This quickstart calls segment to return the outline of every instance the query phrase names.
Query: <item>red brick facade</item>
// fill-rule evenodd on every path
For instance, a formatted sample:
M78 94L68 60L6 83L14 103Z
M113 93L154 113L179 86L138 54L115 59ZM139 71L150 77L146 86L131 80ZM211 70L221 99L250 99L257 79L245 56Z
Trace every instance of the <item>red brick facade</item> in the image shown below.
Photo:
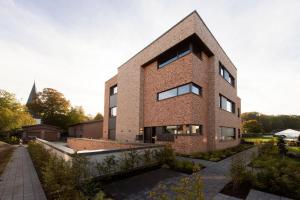
M109 91L110 87L117 84L118 88L118 101L117 105L118 111L116 119L116 140L135 142L138 134L143 134L146 127L160 127L174 125L202 125L202 134L198 135L176 135L174 140L171 144L178 152L185 153L201 151L210 151L230 147L238 144L240 140L238 137L238 131L241 125L241 120L238 116L237 111L241 109L240 100L237 94L237 70L199 16L197 12L193 12L140 52L120 67L118 71L118 75L106 82L105 88L104 135L107 135L108 130L109 112ZM158 93L188 83L194 83L202 88L202 95L197 95L190 93L158 101L157 98ZM193 51L168 64L162 68L158 68L158 61L166 52L175 48L178 44L189 42ZM220 108L220 94L225 96L235 104L235 112L228 112ZM221 62L223 64L235 80L234 86L230 85L219 73L219 68ZM221 127L235 128L235 139L231 140L221 140ZM193 52L196 46L200 48L201 53ZM167 142L160 142L156 141L156 143L169 143Z

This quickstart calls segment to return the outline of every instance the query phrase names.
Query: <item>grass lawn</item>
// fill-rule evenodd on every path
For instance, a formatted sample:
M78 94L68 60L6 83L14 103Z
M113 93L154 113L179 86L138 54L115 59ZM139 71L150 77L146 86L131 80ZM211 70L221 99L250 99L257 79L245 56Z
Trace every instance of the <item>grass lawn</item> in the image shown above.
M291 152L299 154L298 153L300 154L300 147L290 147L292 146L288 147L288 151Z
M6 143L0 141L0 176L4 170L6 165L10 159L15 148L15 147L12 146Z
M180 156L206 160L216 162L224 159L235 154L250 148L254 145L248 144L240 144L237 146L221 150L219 150L211 152L198 152L190 154L177 154Z
M242 140L245 142L251 142L255 144L259 144L268 142L272 142L272 141L276 142L276 138L272 137L254 137L252 138L243 138Z

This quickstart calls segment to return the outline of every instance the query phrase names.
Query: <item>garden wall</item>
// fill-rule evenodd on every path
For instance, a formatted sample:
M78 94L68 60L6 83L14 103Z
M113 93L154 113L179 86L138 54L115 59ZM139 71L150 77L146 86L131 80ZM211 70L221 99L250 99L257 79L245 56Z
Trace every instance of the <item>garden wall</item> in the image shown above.
M162 150L164 147L164 145L152 144L135 144L127 143L129 144L121 143L117 144L117 142L107 143L102 141L104 146L108 146L110 148L104 149L105 148L94 150L81 150L77 151L67 147L39 139L36 139L37 142L41 144L52 153L56 154L57 156L62 158L66 161L71 161L73 156L77 154L86 158L87 158L90 163L90 169L92 173L96 176L97 172L96 168L98 163L102 163L106 161L104 160L109 157L114 157L114 160L121 161L129 157L134 154L136 158L137 157L141 158L148 153L154 158L155 152ZM72 139L67 141L69 145L74 146L78 145L82 140L84 145L90 144L94 142L100 143L100 140L92 141L94 139ZM136 164L136 167L143 167L145 164L142 158ZM112 145L115 145L116 148L112 149ZM100 144L97 145L101 146Z

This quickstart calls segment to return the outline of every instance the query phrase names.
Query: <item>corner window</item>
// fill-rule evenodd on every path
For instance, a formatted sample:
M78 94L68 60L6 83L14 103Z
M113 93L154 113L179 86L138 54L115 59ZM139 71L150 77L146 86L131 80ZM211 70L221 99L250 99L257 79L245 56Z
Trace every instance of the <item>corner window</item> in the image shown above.
M202 125L174 125L172 126L167 126L155 127L156 134L179 134L186 135L195 134L202 135Z
M225 127L220 127L220 140L223 141L230 140L234 140L235 138L235 128Z
M160 100L168 99L169 98L178 96L189 93L193 93L197 95L201 95L202 93L202 88L199 86L193 83L190 83L174 88L161 92L157 94L157 99Z
M194 134L201 134L202 136L202 125L190 125L191 133Z
M235 85L235 80L234 78L230 73L225 67L222 63L219 62L219 74L230 84L234 87Z
M220 105L219 105L221 109L225 110L229 112L235 113L235 103L227 98L220 94Z
M113 86L110 88L110 94L111 96L115 94L117 94L117 85Z
M183 44L178 47L173 48L169 50L163 54L162 54L158 60L158 68L162 68L167 65L176 60L190 53L191 52L191 48L189 43L185 43L187 44Z
M117 107L114 107L110 108L110 117L116 117L117 115Z

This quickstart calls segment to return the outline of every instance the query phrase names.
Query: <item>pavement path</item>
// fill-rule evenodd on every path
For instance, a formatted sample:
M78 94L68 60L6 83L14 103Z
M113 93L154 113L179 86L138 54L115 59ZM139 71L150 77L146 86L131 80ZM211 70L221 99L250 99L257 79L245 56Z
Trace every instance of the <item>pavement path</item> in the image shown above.
M206 200L216 199L215 196L222 190L225 185L231 181L230 174L230 170L232 159L236 157L241 156L245 159L246 163L249 164L253 155L253 153L257 153L257 147L254 147L247 150L243 151L225 159L218 162L212 162L204 160L198 159L187 158L181 157L177 157L180 159L190 160L196 163L199 163L205 166L206 166L206 168L200 171L201 176L203 181L204 189L204 196Z
M46 200L46 197L41 185L34 167L28 152L25 147L21 146L22 147L17 147L13 154L11 159L7 165L0 179L0 200Z

